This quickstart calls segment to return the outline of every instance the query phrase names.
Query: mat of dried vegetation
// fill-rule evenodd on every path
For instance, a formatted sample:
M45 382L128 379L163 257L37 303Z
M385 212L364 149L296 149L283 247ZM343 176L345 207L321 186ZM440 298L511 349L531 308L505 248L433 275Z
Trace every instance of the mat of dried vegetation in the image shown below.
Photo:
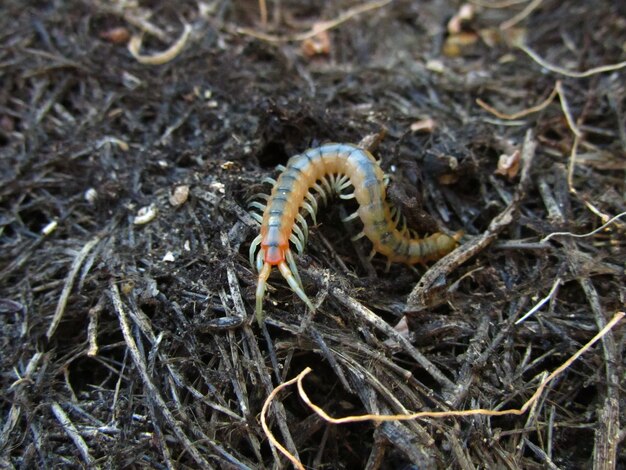
M624 310L626 245L626 10L623 2L605 0L335 1L207 1L3 0L0 15L0 468L324 468L329 469L626 468L626 406L623 321L546 382L546 378ZM247 261L249 245L259 229L247 211L248 198L271 189L263 181L292 155L325 142L362 142L364 138L391 178L387 196L417 233L464 232L459 248L438 262L412 268L369 257L368 240L350 241L361 228L340 221L355 208L335 199L321 210L297 265L316 312L309 312L279 274L270 278L262 326L253 319L257 274ZM312 402L333 417L440 412L411 419L333 424L307 406L295 384L275 389L309 368L301 386ZM492 414L525 406L522 414ZM486 411L462 416L455 412L478 409Z

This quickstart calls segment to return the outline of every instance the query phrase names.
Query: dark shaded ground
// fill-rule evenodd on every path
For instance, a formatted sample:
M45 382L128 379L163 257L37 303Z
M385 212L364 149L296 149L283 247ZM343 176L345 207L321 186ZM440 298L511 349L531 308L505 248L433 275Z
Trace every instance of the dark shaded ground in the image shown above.
M355 3L290 1L270 6L268 26L263 30L257 2L141 2L141 10L123 2L73 1L4 1L0 9L0 362L0 468L199 468L274 468L291 465L271 449L258 421L262 404L274 387L309 366L314 369L305 382L311 397L332 415L480 408L518 408L532 395L545 371L552 371L586 342L624 305L624 223L620 220L591 237L540 239L553 232L587 233L626 209L626 100L624 67L573 78L542 67L514 44L516 37L551 63L577 73L626 60L626 13L620 3L546 0L512 26L505 23L529 7L528 3L480 7L455 30L447 22L459 11L460 3L396 1L356 16L328 31L329 54L308 55L299 41L275 42L237 29L291 36L347 12ZM623 329L619 326L550 385L535 407L524 416L328 425L303 405L292 387L270 414L273 432L308 468L625 468ZM389 196L420 232L465 230L463 249L428 274L395 265L385 274L382 258L367 263L368 241L349 242L359 225L342 227L340 204L333 204L320 216L300 265L306 290L321 306L312 318L278 275L266 300L267 334L252 320L256 276L247 263L247 250L256 230L245 213L246 197L270 189L260 181L294 153L326 141L355 142L385 129L387 134L375 151L393 180ZM141 65L129 54L123 34L116 43L115 28L146 29L142 53L164 50L180 35L185 21L194 28L181 55L165 65ZM495 175L499 155L519 155L526 135L527 177ZM510 121L477 106L477 98L508 114L536 105L548 97L560 79L563 93L542 109ZM168 201L175 187L189 185L190 197L178 208ZM157 216L144 226L132 223L140 208L153 205ZM556 286L548 303L521 324L514 324ZM392 329L404 316L408 324L404 343ZM373 310L383 321L378 323L359 306ZM414 129L431 118L435 128Z

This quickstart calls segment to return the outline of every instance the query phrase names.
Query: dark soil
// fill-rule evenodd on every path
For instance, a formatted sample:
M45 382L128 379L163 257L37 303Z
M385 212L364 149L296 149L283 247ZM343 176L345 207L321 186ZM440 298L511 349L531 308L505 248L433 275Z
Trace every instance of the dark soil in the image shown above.
M589 233L626 209L626 10L622 1L457 2L395 0L357 11L365 2L270 1L264 23L259 1L1 1L0 14L0 468L289 468L292 464L271 446L260 424L261 406L275 387L311 366L304 384L311 399L333 416L522 407L546 376L589 341L626 303L624 217L583 238L553 232ZM528 412L519 416L481 416L335 425L325 422L301 401L294 386L279 394L267 417L272 432L307 468L348 469L524 468L626 468L625 427L624 328L620 323L548 386ZM386 273L384 257L367 260L368 240L350 241L360 227L339 222L353 207L333 201L320 215L298 264L306 291L318 308L312 315L278 274L271 276L262 328L254 319L255 271L248 265L248 248L259 229L247 214L247 198L271 188L262 182L292 155L327 141L358 143L385 134L372 150L392 179L388 196L418 233L464 231L461 247L441 262L413 268L394 264ZM188 23L192 31L179 54L159 66L141 63L127 50L128 36L143 34L142 55L156 55L174 44ZM303 39L302 34L328 20L340 20L325 32ZM143 224L134 223L142 207L156 212ZM173 204L169 197L188 186L190 195ZM519 323L543 298L548 300Z

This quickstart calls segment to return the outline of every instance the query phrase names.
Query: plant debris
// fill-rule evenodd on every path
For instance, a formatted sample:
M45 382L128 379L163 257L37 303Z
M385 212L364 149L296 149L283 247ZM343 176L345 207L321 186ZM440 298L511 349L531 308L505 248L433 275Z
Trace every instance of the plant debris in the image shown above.
M605 328L626 305L626 49L626 11L621 3L549 0L442 2L388 1L131 2L92 0L53 2L5 0L0 7L0 274L0 468L288 468L295 461L307 468L426 469L453 468L625 468L626 381L624 371L624 322ZM383 257L368 258L368 240L349 241L361 228L339 222L355 208L333 200L312 225L305 253L296 259L305 289L317 310L310 313L278 275L270 277L262 326L253 321L257 273L246 260L259 226L246 210L249 198L270 189L263 181L292 155L325 142L356 143L375 135L373 152L390 178L388 196L418 233L464 234L458 249L430 266L387 265ZM415 420L377 419L340 424L312 411L297 393L276 393L295 376L309 400L333 418L417 414ZM574 355L602 330L603 336L580 357ZM276 442L294 458L289 462Z

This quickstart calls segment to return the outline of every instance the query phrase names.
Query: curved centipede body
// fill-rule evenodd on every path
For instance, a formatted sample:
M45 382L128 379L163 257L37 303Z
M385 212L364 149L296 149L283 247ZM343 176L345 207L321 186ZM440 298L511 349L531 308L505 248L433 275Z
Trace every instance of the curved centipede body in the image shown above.
M452 237L439 232L424 238L412 237L406 226L400 227L401 215L386 202L386 177L378 163L369 152L352 144L327 144L291 157L276 181L268 179L274 185L270 195L260 195L266 202L254 201L249 206L261 210L262 214L251 212L252 217L260 223L260 233L250 245L250 262L259 272L256 294L256 315L259 322L263 319L262 306L267 280L273 267L277 267L292 289L310 309L315 309L303 289L292 251L292 245L298 253L302 253L308 236L307 215L315 222L318 205L318 197L325 203L334 193L343 199L357 199L359 209L345 220L351 220L359 217L363 224L363 229L353 240L365 235L373 245L371 256L378 252L388 258L388 263L397 262L411 265L438 259L451 251L457 246L460 233ZM345 190L351 187L354 191L346 195Z

